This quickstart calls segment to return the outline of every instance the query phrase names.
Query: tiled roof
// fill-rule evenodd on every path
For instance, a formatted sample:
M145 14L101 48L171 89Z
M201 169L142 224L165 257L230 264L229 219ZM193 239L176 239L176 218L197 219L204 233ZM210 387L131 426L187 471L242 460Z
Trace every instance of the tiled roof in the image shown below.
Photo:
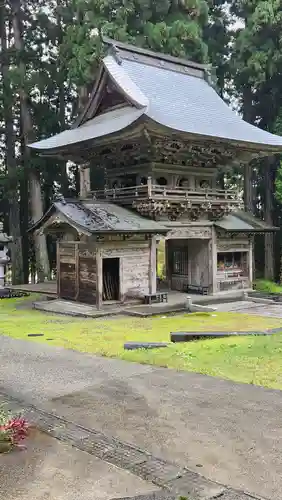
M89 121L83 124L83 120L79 122L77 127L50 138L31 145L33 149L49 151L58 149L73 144L80 143L108 135L126 128L141 117L176 132L186 133L189 138L200 138L213 139L238 144L242 147L263 151L277 152L282 151L282 137L274 135L244 121L223 101L210 83L208 69L201 65L121 44L116 42L117 47L108 54L102 63L102 67L116 87L124 96L125 100L129 105L114 111L110 111L98 116L87 116ZM91 100L96 99L93 94Z
M57 150L65 146L70 146L87 141L125 129L140 117L143 113L143 111L130 106L128 106L121 109L116 109L105 114L100 115L88 121L80 127L67 130L56 135L29 145L33 149L40 151L49 151L55 154Z
M65 201L56 201L40 220L30 228L30 231L39 230L49 219L55 212L63 217L62 220L73 226L79 231L83 232L90 235L109 232L116 233L156 233L165 234L168 230L162 224L143 217L127 209L111 203L103 202L87 201L63 200Z

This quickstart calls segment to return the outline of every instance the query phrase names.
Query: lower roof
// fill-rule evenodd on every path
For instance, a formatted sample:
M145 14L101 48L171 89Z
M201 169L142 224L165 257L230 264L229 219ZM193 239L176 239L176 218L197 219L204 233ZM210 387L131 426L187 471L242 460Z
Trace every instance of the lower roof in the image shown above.
M66 223L73 227L79 232L89 235L95 234L112 233L141 233L164 234L168 232L168 229L160 223L143 217L132 211L112 203L97 201L62 200L55 202L39 221L32 226L29 231L41 230L51 217L58 214L58 220L53 222Z
M240 211L233 214L226 215L219 221L215 222L215 226L228 232L238 233L242 232L246 233L252 233L273 232L279 230L279 228L266 224L265 222L253 216L251 213L247 212Z

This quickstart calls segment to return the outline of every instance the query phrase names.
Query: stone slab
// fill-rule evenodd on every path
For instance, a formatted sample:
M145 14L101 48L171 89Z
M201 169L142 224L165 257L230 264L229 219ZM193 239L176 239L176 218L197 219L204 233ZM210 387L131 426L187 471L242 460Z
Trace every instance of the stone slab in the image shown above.
M121 314L122 308L114 306L108 306L105 309L99 310L94 306L89 305L65 300L56 299L49 301L41 301L33 302L33 308L41 311L50 313L66 315L76 317L88 317L92 318L113 315Z
M245 493L244 492L240 492L228 489L221 495L220 494L219 500L259 500L259 498Z
M160 459L153 457L149 457L144 463L135 465L129 469L141 478L151 481L159 485L163 485L168 482L179 477L184 474L184 470L179 466L172 464Z
M211 338L220 338L236 336L248 336L252 335L261 336L271 335L278 332L264 331L265 332L254 331L249 331L247 332L172 332L170 336L173 343L180 342L186 342L193 341L198 339Z
M166 488L172 492L177 495L185 496L194 500L209 500L214 498L220 495L225 491L225 487L216 483L212 482L196 473L191 471L187 471L185 475L177 479L170 481L166 484Z
M124 344L124 349L127 350L145 349L149 349L162 348L166 347L170 344L167 343L157 342L128 342Z
M159 492L155 492L143 495L139 495L135 497L128 497L124 498L112 499L113 500L179 500L179 498L175 496L175 495L168 492L161 491Z

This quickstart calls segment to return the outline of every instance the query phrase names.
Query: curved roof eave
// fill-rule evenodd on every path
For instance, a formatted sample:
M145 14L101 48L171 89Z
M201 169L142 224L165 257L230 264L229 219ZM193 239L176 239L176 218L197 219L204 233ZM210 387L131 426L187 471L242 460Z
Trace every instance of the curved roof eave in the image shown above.
M178 128L171 127L163 121L158 121L150 115L150 111L149 109L147 113L146 111L147 123L152 131L159 131L161 130L168 135L179 134L185 139L193 141L193 140L200 141L204 139L210 143L225 144L229 144L235 147L239 147L247 151L252 152L269 153L278 154L282 152L282 136L281 139L281 144L276 144L276 145L254 142L244 141L225 137L221 137L207 134L206 135L199 133L191 132Z
M28 145L28 147L38 152L49 154L50 153L59 153L66 148L73 146L80 145L89 141L102 138L102 137L111 135L121 131L126 131L133 123L137 123L140 118L145 114L147 108L137 109L129 106L127 107L119 108L94 118L78 128L67 130L51 137Z

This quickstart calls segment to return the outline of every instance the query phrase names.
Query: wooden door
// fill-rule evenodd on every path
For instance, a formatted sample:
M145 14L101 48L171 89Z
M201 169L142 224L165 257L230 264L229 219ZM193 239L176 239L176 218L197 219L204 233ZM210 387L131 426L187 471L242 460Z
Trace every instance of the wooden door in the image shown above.
M97 271L96 250L95 246L90 244L83 243L79 243L78 252L77 262L78 268L78 295L77 300L90 304L94 305L96 304L97 282Z
M74 300L94 305L96 302L97 276L96 249L94 243L74 242L68 242L62 241L58 243L57 252L57 268L58 294L62 299Z
M75 300L76 296L76 253L75 242L58 242L57 251L57 270L58 290L58 294L60 298L71 300Z

